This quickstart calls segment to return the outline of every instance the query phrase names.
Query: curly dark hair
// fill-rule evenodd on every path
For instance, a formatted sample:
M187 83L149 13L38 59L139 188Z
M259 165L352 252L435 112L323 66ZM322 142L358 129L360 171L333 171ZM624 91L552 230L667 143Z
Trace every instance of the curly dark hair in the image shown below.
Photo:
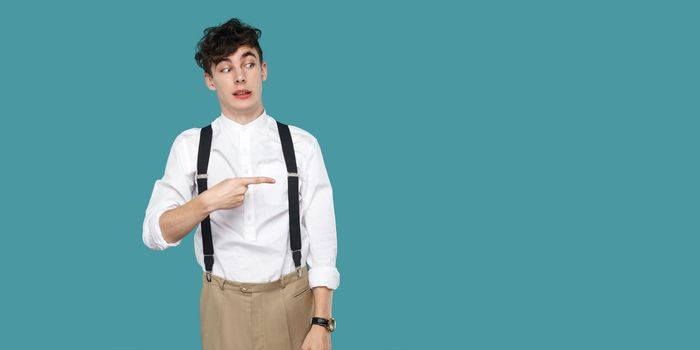
M239 47L245 45L253 47L258 51L260 62L263 62L263 53L258 41L262 33L259 29L250 26L242 22L235 17L220 25L207 28L203 31L204 36L200 40L197 45L197 51L194 57L198 65L207 73L212 76L211 66L217 64L227 57L234 53Z

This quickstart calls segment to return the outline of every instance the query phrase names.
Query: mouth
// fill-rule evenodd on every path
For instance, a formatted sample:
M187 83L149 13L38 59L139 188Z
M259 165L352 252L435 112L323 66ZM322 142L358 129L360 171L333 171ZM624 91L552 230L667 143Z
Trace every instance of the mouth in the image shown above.
M244 99L250 97L252 94L253 93L249 90L243 89L239 89L241 90L237 90L233 93L234 97L241 99Z

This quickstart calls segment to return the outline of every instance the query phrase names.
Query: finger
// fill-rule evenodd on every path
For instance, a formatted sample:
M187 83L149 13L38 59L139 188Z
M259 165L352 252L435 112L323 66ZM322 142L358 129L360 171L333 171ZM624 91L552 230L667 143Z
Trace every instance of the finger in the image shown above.
M269 183L274 183L276 182L274 178L266 177L241 177L243 178L239 178L245 186L246 185L252 184Z

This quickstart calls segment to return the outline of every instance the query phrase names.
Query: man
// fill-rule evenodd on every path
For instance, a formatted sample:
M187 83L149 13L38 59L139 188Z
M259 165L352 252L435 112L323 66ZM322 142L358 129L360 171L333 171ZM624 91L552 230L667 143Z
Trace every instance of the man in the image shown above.
M330 333L336 327L332 315L332 292L339 286L339 273L335 265L337 246L332 190L318 141L312 134L298 127L277 122L263 107L262 86L267 77L267 66L258 42L261 31L234 18L219 26L206 28L194 59L204 71L205 86L216 93L222 113L207 127L186 129L176 137L171 148L163 178L156 181L143 224L143 242L152 250L162 250L179 245L183 238L197 226L194 241L196 259L203 269L200 303L200 327L203 349L268 349L272 350L299 349L331 349Z

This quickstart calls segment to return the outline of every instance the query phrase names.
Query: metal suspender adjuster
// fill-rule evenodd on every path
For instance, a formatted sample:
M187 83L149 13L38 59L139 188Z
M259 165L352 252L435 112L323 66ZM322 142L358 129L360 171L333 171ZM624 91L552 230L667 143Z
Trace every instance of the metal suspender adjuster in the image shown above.
M288 172L288 176L295 177L299 177L298 174L299 173L293 172L295 173Z
M196 177L198 179L206 179L208 177L207 173L203 173L205 174L197 174Z

